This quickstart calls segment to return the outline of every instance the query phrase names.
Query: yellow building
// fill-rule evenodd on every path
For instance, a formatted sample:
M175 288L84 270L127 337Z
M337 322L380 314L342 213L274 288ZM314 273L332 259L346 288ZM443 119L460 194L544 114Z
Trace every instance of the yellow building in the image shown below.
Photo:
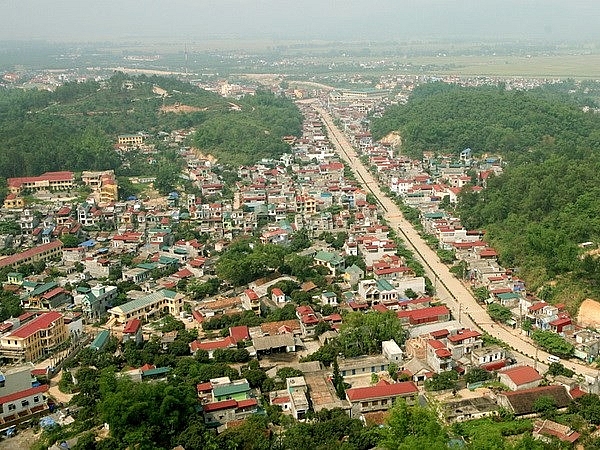
M14 361L34 361L46 356L51 353L68 339L68 328L64 321L63 314L56 312L49 312L40 315L10 333L0 338L0 355L5 358Z
M120 323L125 323L132 319L146 320L150 317L158 313L168 313L174 316L178 316L183 310L183 300L185 296L176 292L164 289L133 300L119 306L109 309L108 313Z
M129 134L125 135L119 135L118 138L118 145L121 146L127 146L125 147L135 146L143 144L144 139L142 135L133 134Z
M8 209L19 209L24 207L25 203L23 198L11 193L7 195L4 201L3 208Z

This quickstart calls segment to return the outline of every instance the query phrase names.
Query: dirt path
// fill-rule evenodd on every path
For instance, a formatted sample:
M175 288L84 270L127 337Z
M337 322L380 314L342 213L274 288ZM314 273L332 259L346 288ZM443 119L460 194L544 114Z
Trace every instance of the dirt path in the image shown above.
M48 391L49 395L58 402L68 404L74 395L72 394L66 394L61 392L58 387L58 383L62 376L62 369L50 381L50 387Z

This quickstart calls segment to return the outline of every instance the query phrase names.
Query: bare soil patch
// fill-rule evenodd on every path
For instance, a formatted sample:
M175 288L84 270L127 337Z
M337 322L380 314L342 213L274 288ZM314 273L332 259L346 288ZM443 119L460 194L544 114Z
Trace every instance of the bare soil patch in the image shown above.
M203 109L201 108L188 105L176 104L171 105L165 105L160 108L160 111L164 113L180 113L180 114L200 111Z
M596 328L600 327L600 302L590 299L585 299L580 306L577 318L578 324L583 327L587 327Z

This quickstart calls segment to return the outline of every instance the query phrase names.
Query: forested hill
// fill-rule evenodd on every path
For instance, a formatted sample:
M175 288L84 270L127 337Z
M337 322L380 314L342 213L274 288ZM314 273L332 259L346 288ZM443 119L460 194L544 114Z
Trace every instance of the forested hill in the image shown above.
M507 91L503 88L490 86L470 88L440 83L431 83L417 87L406 105L400 105L389 108L381 118L372 118L372 131L375 138L379 139L391 131L398 130L403 138L403 151L416 156L427 150L456 153L468 147L480 154L488 152L499 153L512 159L520 159L538 150L543 150L551 142L552 151L560 151L570 155L574 150L586 149L600 145L600 116L583 112L573 101L565 101L565 95L545 89L534 91Z
M300 136L303 118L297 107L291 100L263 92L259 92L254 96L249 96L232 104L233 108L224 115L215 115L209 118L198 127L194 139L194 144L204 151L212 154L222 161L235 165L251 164L262 158L270 158L277 157L289 150L289 146L281 140L286 135Z
M202 130L200 137L212 136L214 141L230 143L233 135L237 145L218 146L219 156L227 154L238 155L245 150L245 162L254 161L266 156L278 156L284 149L280 137L287 134L298 134L301 128L301 114L291 100L278 98L268 93L259 93L236 102L242 111L232 111L232 104L218 95L172 78L139 76L135 77L118 73L105 82L68 83L52 92L0 89L0 177L28 176L56 170L73 170L119 169L121 161L113 147L117 135L143 131L151 134L193 127ZM160 108L176 105L186 105L186 112L166 113Z
M600 243L600 115L585 112L570 102L565 102L562 96L556 100L549 93L509 92L494 88L463 88L441 85L420 87L406 106L393 107L380 119L374 120L373 129L378 137L393 129L401 130L404 145L415 153L428 149L456 152L468 147L479 153L489 152L503 154L509 162L502 176L489 179L487 189L480 194L464 193L460 199L458 213L466 227L487 229L487 239L499 250L502 263L507 267L518 267L531 288L543 287L545 298L566 301L573 309L585 296L600 297L600 259L584 256L578 244L589 241Z

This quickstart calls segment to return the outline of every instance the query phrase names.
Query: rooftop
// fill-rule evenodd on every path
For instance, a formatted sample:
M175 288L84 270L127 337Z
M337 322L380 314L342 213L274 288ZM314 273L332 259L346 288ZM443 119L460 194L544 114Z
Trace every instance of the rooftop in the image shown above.
M410 395L418 393L418 388L413 381L400 382L392 384L384 380L380 380L376 385L362 388L353 388L346 390L346 395L351 402L360 401L370 399L394 397L400 395Z
M39 316L22 326L18 328L9 335L11 337L22 338L26 338L41 330L49 328L52 324L64 316L60 313L56 312L51 312L45 313Z

